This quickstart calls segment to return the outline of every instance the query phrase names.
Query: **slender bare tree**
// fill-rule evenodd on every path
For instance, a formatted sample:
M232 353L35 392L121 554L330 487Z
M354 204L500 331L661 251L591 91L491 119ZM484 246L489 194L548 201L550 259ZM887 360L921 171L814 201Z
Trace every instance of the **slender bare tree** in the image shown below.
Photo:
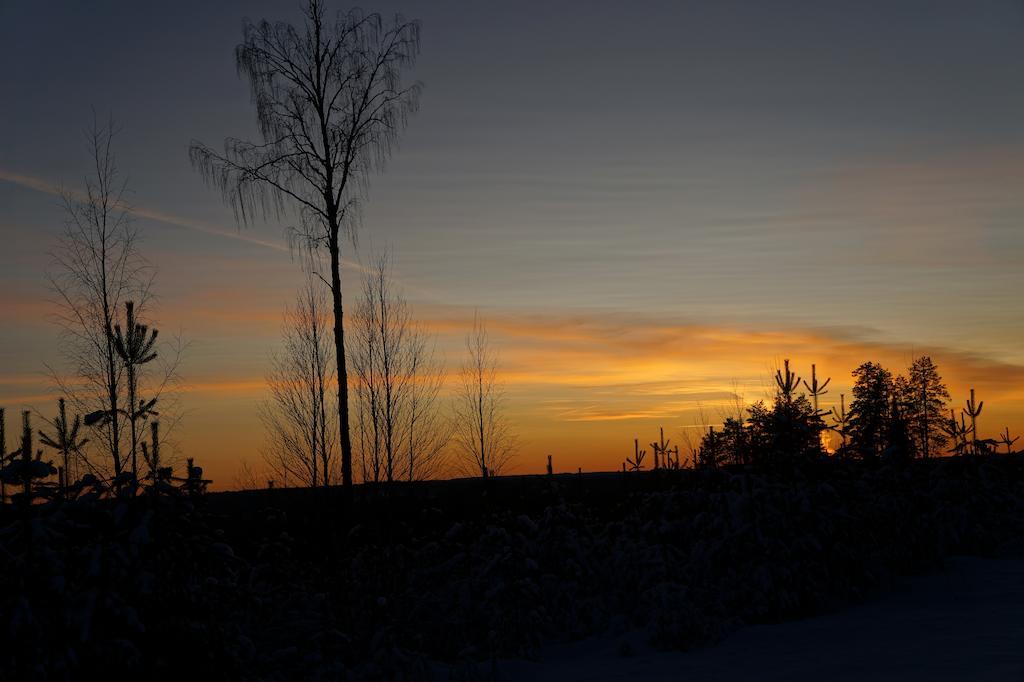
M439 394L446 377L437 359L434 346L425 328L414 320L410 304L394 286L388 257L385 252L365 278L362 295L351 318L353 339L349 349L355 384L357 412L357 437L363 480L373 482L429 478L438 473L451 432L451 423L438 410Z
M234 477L232 486L234 490L258 490L268 488L268 484L272 482L267 480L260 472L247 462L243 460L240 465Z
M66 395L77 413L93 416L86 422L97 427L93 443L105 451L114 474L120 474L126 463L123 453L124 423L124 366L116 352L113 328L118 309L128 299L134 300L136 313L141 313L150 301L154 270L140 255L137 249L139 232L132 220L125 197L126 185L120 178L113 149L117 129L112 120L101 126L96 119L86 135L93 168L86 180L84 192L63 191L66 219L62 236L52 254L53 265L48 275L57 306L55 318L61 329L61 348L65 362L62 368L49 368L60 394Z
M405 450L404 465L405 473L409 481L434 478L443 473L447 464L447 450L453 434L454 421L441 410L440 393L447 379L442 364L437 358L433 341L429 340L422 329L411 342L408 372L413 377L402 421L406 429L403 444Z
M421 84L403 84L402 72L413 65L419 52L419 24L397 17L387 23L377 14L366 14L357 9L329 17L321 0L309 0L301 27L282 22L246 22L235 54L239 73L249 81L262 139L260 143L228 138L222 154L194 141L190 149L190 159L206 180L219 188L240 224L245 225L254 211L274 217L287 209L297 210L301 223L292 234L312 246L326 249L330 257L330 283L338 383L338 405L343 484L348 494L352 483L352 463L342 297L341 258L342 230L355 227L357 199L364 193L371 174L382 169L410 115L418 106Z
M503 385L497 375L497 358L490 344L485 324L476 316L472 331L466 338L467 358L461 370L459 392L456 401L456 412L453 439L464 470L471 475L478 474L485 478L500 473L514 456L518 443L505 412L506 397Z
M335 428L336 411L332 403L329 389L334 377L327 308L327 297L321 284L310 276L298 295L294 308L286 309L282 326L283 348L272 356L270 369L266 378L271 396L258 407L259 415L267 433L267 441L263 450L264 460L277 478L282 481L293 480L312 487L331 485L335 466L336 439Z

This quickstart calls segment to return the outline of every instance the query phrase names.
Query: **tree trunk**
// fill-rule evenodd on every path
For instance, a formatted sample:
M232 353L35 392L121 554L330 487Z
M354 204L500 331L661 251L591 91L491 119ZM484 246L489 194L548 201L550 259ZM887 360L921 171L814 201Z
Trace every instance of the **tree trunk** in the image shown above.
M337 370L338 392L339 424L342 466L342 486L346 502L351 499L352 489L352 452L349 428L349 416L347 366L344 342L343 313L340 268L340 260L337 225L332 225L333 236L329 245L330 249L332 285L331 289L334 319L334 335Z
M107 372L107 383L106 387L109 399L111 438L110 446L114 464L115 476L122 472L122 464L119 451L119 439L118 384L116 373L110 312L105 291L103 309L105 320Z
M927 375L922 380L922 426L923 456L926 460L930 455L930 450L929 417L928 410L929 404L927 388Z
M137 392L136 382L135 369L133 364L129 363L128 368L129 398L130 403L129 410L130 431L131 439L131 468L132 474L137 480L138 475L137 470L137 427L136 423L137 419Z

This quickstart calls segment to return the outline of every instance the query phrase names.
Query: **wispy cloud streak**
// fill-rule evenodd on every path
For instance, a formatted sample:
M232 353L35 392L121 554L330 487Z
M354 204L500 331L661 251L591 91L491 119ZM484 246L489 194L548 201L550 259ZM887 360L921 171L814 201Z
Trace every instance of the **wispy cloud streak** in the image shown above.
M234 232L205 224L190 219L134 204L122 203L119 207L134 216L159 222L169 225L251 244L278 251L289 252L287 246L247 235L241 232ZM71 195L79 199L84 195L78 190L68 190L60 186L38 178L17 173L0 168L0 180L25 188L55 196Z

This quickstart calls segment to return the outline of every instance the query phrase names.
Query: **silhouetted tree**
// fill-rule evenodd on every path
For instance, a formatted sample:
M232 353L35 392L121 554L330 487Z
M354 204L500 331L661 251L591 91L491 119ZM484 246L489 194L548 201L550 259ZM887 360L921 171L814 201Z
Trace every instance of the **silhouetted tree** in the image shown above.
M1009 428L1005 427L998 440L999 443L1005 445L1008 454L1012 454L1012 447L1019 438L1019 436L1011 438L1010 435Z
M759 400L748 408L746 423L737 417L727 417L719 430L709 427L695 453L695 466L712 468L727 464L753 464L765 467L786 467L820 458L824 455L820 435L825 427L820 416L806 396L795 392L801 380L791 370L787 359L783 370L777 371L775 377L777 392L770 406Z
M820 435L825 426L805 395L789 396L780 391L770 409L760 402L752 406L748 420L751 452L749 459L753 463L774 467L809 461L823 456Z
M659 441L655 441L650 444L654 455L654 469L663 468L671 468L671 451L669 447L670 441L664 438L664 432L663 428L659 428Z
M949 392L944 384L936 366L928 355L914 360L908 370L907 377L896 386L900 402L900 409L907 422L909 433L916 451L922 456L926 458L937 452L941 452L948 440L941 427L941 420L950 399Z
M723 434L715 430L714 426L710 426L702 439L696 454L696 463L697 467L707 469L715 469L725 463L728 457L727 448L727 444L723 438Z
M26 410L22 414L22 431L21 444L16 457L9 457L7 462L0 471L0 480L10 484L20 484L23 492L12 495L12 500L25 508L29 507L37 496L51 497L56 490L56 486L43 484L39 490L34 483L37 479L41 481L58 473L57 469L52 464L41 459L42 451L38 451L33 458L32 432L30 412Z
M940 427L951 442L951 452L955 455L963 455L967 453L969 449L969 445L968 436L971 432L970 427L966 423L963 413L961 413L958 421L955 410L950 409L949 418L943 418L940 423Z
M892 461L906 461L913 458L916 452L914 444L912 440L908 421L903 413L898 391L894 391L890 398L890 408L888 418L885 423L885 447L882 453L883 458Z
M750 463L751 451L750 430L741 419L729 417L722 423L721 438L724 457L727 463L741 465Z
M720 431L710 427L704 434L694 454L695 465L704 468L715 468L728 464L748 464L752 458L750 437L751 430L740 419L730 416L725 418Z
M161 457L160 423L154 420L150 424L151 435L149 444L143 441L141 447L145 461L150 469L147 477L151 482L151 490L158 491L163 485L170 485L172 466L163 466L164 462Z
M893 379L890 372L877 363L865 362L853 371L854 385L852 391L853 399L850 406L849 427L852 449L865 460L877 459L883 452L886 446L887 424L891 409L890 403L893 390Z
M414 320L411 307L393 283L388 256L383 254L365 279L362 296L351 318L350 361L355 381L358 441L363 481L422 480L438 473L443 463L443 455L452 433L452 423L439 411L439 396L445 377L442 365L437 361L433 343L426 329Z
M158 398L152 398L146 402L138 397L139 373L144 366L156 359L158 353L154 350L158 333L156 329L150 330L148 326L137 321L133 300L125 303L126 317L124 331L119 323L115 325L113 334L115 350L127 372L128 408L126 415L130 425L130 443L131 471L133 475L138 476L137 458L138 440L137 423L152 414Z
M484 478L501 472L515 453L517 442L505 413L505 397L504 388L497 375L497 359L491 347L484 323L475 316L473 330L466 338L467 358L461 370L459 392L456 401L453 440L467 472L479 473Z
M835 453L839 456L845 456L847 453L848 440L850 427L850 420L845 405L845 394L840 394L840 405L838 411L834 406L831 411L832 415L832 425L830 429L840 436L840 446Z
M96 121L86 135L93 168L86 180L84 194L67 191L62 195L67 218L62 236L52 255L54 265L48 275L58 306L56 318L62 330L60 349L65 358L67 375L55 370L50 370L60 389L80 414L95 415L86 423L96 426L115 475L121 474L125 464L122 452L124 403L123 365L115 350L114 324L117 308L131 297L136 303L136 309L141 310L149 300L154 271L137 252L138 229L130 218L125 199L126 185L120 178L113 149L113 141L117 131L112 121L102 127Z
M208 486L211 481L203 478L203 468L194 464L194 458L187 458L186 463L186 476L181 479L180 490L192 497L199 496L205 493Z
M79 438L79 433L81 426L81 417L77 414L73 421L69 422L66 412L65 398L60 398L58 402L58 413L54 420L50 422L53 429L52 435L48 434L41 430L39 432L41 443L61 453L63 464L62 468L61 493L66 494L67 486L72 482L77 480L72 471L72 454L78 456L82 447L88 442L87 438Z
M402 72L413 65L419 51L419 25L397 17L386 24L379 15L355 10L329 17L321 1L309 0L301 27L282 22L244 22L242 43L236 49L238 72L249 81L262 139L259 143L229 138L221 154L196 141L190 147L190 159L206 180L217 186L242 225L246 224L254 211L276 216L287 207L298 210L302 224L294 233L313 247L327 249L330 260L330 289L332 300L343 486L349 492L352 482L352 451L349 427L348 381L343 320L341 258L342 229L356 224L356 200L367 185L371 174L383 167L410 113L417 108L421 85L402 85Z
M976 455L981 453L981 442L978 436L977 427L977 418L981 413L984 405L984 401L976 402L975 397L975 389L970 388L970 397L965 404L964 412L970 420L971 448L971 453Z
M740 423L728 424L729 436L723 440L722 447L745 448L745 452L736 449L728 458L738 462L747 462L768 466L788 465L817 458L822 455L820 433L825 427L820 415L805 395L796 393L801 383L800 377L790 369L790 361L786 359L783 368L775 373L776 392L770 408L760 401L752 406L748 411L747 427L742 429ZM819 390L824 387L817 385L816 376L813 385Z
M267 435L267 441L263 449L264 460L277 477L286 481L290 478L310 487L330 484L336 448L335 423L337 412L332 404L328 388L334 379L332 349L329 334L330 323L327 297L319 282L310 277L297 295L294 307L285 310L282 327L283 348L272 356L266 379L271 397L259 405L258 413Z
M777 389L777 399L787 403L792 401L801 382L801 378L790 370L790 363L789 359L784 359L784 370L777 370L774 377Z
M819 385L816 372L816 365L812 363L812 380L809 385L804 379L803 384L811 398L815 413L822 417L828 412L822 413L819 408L819 398L828 393L827 388L832 378L826 378L824 382Z
M233 480L233 489L240 490L257 490L265 488L269 489L273 489L273 480L268 480L254 469L247 461L243 460L240 465Z
M643 461L647 453L645 449L640 449L638 439L634 439L634 454L633 458L626 458L626 463L631 471L637 472L643 469L644 467Z

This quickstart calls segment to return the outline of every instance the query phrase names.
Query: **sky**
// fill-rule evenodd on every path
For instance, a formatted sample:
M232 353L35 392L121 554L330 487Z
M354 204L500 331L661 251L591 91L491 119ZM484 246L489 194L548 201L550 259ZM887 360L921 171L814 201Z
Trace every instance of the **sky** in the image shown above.
M421 104L384 173L372 179L357 240L344 254L350 263L369 262L379 249L391 249L397 280L453 369L461 360L461 342L477 310L489 327L508 390L508 410L522 443L512 471L541 472L551 453L559 470L617 469L637 439L650 443L661 426L676 443L722 417L738 393L746 403L765 397L772 373L788 357L803 375L812 363L832 381L826 407L849 391L851 369L869 359L898 371L924 353L936 360L959 407L972 386L987 403L979 424L982 435L1024 430L1024 273L1024 2L800 2L417 2L368 4L365 8L422 21L422 55L411 76L425 84ZM129 184L144 255L158 268L158 328L186 339L176 449L202 463L217 487L230 487L243 461L259 469L262 434L256 416L269 355L279 340L281 313L302 279L279 222L239 229L230 210L189 165L187 150L192 139L217 147L229 136L256 138L254 110L233 61L243 18L297 19L297 2L48 3L0 1L0 76L6 100L0 111L0 406L49 413L55 395L45 370L61 361L45 277L64 218L56 188L80 189L90 161L82 133L95 112L118 120L117 162ZM346 268L347 290L359 287L359 268Z

